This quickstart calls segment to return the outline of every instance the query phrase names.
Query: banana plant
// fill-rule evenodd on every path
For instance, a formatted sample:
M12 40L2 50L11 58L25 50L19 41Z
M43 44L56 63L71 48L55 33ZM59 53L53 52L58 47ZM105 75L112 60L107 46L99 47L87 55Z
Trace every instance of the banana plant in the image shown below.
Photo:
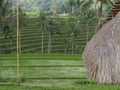
M61 36L60 30L59 27L59 22L56 22L54 19L50 18L48 19L47 30L49 33L48 47L48 54L50 54L52 50L52 40L54 39L54 35L57 34L59 34Z

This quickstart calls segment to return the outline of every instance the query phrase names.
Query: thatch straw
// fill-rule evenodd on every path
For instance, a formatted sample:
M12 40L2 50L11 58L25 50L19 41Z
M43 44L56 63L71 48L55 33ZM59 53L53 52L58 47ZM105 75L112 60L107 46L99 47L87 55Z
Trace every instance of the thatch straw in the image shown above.
M120 83L120 11L115 17L103 25L101 29L96 33L88 43L83 53L83 57L85 64L86 69L87 67L87 74L89 79L94 79L98 81L98 83L106 84L115 83Z

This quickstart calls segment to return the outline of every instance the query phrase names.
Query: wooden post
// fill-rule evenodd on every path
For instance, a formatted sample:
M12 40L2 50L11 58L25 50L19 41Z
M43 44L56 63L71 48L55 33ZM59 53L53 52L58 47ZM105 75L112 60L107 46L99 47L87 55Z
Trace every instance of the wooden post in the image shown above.
M17 81L19 84L21 80L20 77L20 67L19 54L19 0L16 0L16 4L17 18L17 34L16 38L17 50Z

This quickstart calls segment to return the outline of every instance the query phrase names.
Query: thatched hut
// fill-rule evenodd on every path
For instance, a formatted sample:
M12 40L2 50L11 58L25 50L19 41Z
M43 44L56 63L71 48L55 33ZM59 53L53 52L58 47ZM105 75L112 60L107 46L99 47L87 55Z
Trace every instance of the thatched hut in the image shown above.
M106 84L113 83L120 83L120 0L114 4L114 6L110 12L108 16L108 17L105 22L102 26L96 33L88 43L83 53L83 57L85 64L86 69L87 67L87 74L89 79L94 79L98 81L98 83Z

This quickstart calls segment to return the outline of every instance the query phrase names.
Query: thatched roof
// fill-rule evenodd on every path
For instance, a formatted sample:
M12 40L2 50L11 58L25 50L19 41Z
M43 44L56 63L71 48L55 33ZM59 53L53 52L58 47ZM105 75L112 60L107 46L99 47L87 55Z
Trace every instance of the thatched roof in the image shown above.
M83 57L85 64L86 69L87 67L87 74L89 79L94 79L98 81L100 83L120 83L120 12L119 12L120 10L115 9L114 8L116 7L120 9L120 1L119 1L115 3L114 7L109 14L109 16L106 20L106 21L102 26L99 31L99 32L96 33L88 43L83 53ZM119 5L116 4L119 3ZM113 11L115 10L115 12ZM112 18L109 18L110 17Z

